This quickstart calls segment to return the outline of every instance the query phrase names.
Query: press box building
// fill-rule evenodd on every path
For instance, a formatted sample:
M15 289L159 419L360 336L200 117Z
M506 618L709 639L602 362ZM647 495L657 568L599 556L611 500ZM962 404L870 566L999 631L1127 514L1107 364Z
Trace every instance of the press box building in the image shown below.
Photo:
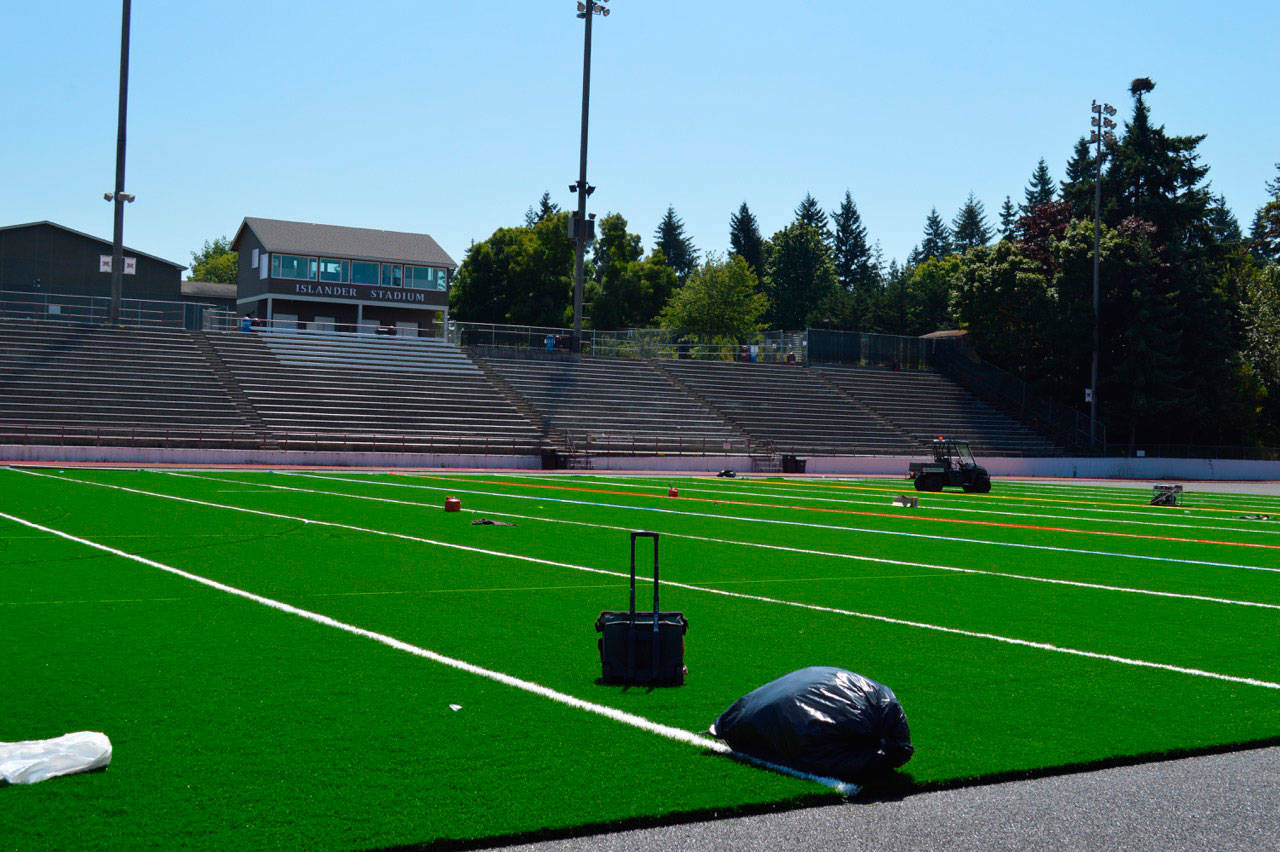
M322 330L358 328L368 332L394 329L395 334L413 336L440 336L447 321L449 286L457 265L430 235L247 217L238 230L231 247L238 252L237 310L241 314L283 325Z

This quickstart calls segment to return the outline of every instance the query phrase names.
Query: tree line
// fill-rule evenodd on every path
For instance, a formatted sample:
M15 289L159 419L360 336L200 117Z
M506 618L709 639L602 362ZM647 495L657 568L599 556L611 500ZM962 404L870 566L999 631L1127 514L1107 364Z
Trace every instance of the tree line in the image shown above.
M978 354L1078 409L1089 381L1093 329L1092 280L1095 182L1101 174L1099 407L1114 441L1213 444L1280 444L1280 172L1265 184L1269 197L1245 234L1221 195L1215 195L1197 149L1204 135L1174 135L1152 121L1148 100L1156 84L1142 77L1131 84L1132 110L1116 139L1100 151L1087 138L1078 139L1059 183L1042 157L1016 203L1006 195L994 224L972 193L950 221L931 208L919 243L904 260L885 263L848 190L837 207L827 212L810 194L803 197L788 225L766 239L746 202L730 215L727 255L697 249L672 206L657 225L649 253L620 213L601 218L588 265L585 320L592 328L664 327L705 339L740 340L761 329L814 327L909 335L960 327ZM452 290L452 314L457 320L559 326L571 323L573 252L564 213L546 195L526 212L523 226L504 228L469 248Z

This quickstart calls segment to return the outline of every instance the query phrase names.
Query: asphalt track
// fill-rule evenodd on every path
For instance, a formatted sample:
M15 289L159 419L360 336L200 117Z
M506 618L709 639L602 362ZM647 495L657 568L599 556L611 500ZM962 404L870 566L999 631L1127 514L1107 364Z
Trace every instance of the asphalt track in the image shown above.
M1280 850L1280 748L1265 748L911 795L897 800L851 801L845 804L564 839L507 848L543 852L566 850L780 850L851 849L916 850L1103 850Z

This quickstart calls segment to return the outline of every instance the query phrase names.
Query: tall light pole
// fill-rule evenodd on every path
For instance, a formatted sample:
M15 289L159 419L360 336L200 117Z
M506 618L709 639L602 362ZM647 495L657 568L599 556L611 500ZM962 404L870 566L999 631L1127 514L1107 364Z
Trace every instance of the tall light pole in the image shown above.
M124 203L134 201L133 196L124 193L125 169L126 127L131 6L131 0L122 0L122 19L116 168L114 192L104 196L114 203L113 245L111 273L111 297L109 319L112 325L119 323L122 290L123 260L123 233Z
M575 183L570 185L570 191L578 194L577 210L570 218L570 234L575 242L574 325L574 351L581 351L585 253L586 245L594 236L594 222L588 219L586 211L587 198L595 189L587 183L587 153L592 23L595 15L607 16L610 12L609 8L603 5L608 0L581 0L577 5L577 17L584 20L584 49L579 178Z
M1090 381L1088 400L1090 404L1090 442L1092 447L1097 447L1096 427L1097 423L1098 381L1100 338L1100 289L1099 280L1100 216L1102 161L1102 145L1104 141L1111 147L1117 140L1112 131L1117 126L1110 116L1116 115L1116 109L1110 104L1099 104L1093 100L1091 122L1092 128L1090 142L1096 144L1095 181L1095 212L1092 275L1093 338Z

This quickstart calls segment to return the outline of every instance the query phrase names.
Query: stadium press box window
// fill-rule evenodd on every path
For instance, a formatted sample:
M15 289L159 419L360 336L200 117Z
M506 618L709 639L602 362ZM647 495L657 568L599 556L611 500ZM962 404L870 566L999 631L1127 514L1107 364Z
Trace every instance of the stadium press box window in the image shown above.
M351 283L360 285L373 286L377 286L379 282L379 264L375 262L359 261L352 262L352 279Z
M307 257L282 254L271 255L271 274L274 278L335 283L442 291L447 290L447 271L440 268L344 259Z
M319 263L319 280L328 283L350 283L350 261L322 258Z
M444 291L447 287L445 270L431 267L405 266L405 286L409 288Z
M303 257L288 255L277 254L272 256L272 276L276 278L299 280L316 280L318 263L316 258Z

